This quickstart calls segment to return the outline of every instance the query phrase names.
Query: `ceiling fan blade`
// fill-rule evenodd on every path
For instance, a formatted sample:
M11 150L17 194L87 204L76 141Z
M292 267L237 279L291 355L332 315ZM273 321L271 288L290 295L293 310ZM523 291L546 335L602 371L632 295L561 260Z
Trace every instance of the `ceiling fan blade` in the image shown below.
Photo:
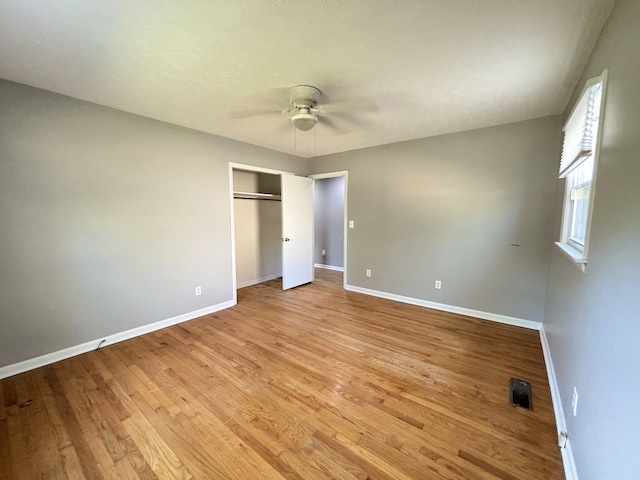
M282 114L282 110L270 108L268 109L262 109L242 111L232 112L230 113L230 117L236 119L240 119L252 117L256 116L260 116L278 114L278 115Z
M339 135L343 135L352 132L343 122L336 122L335 120L325 117L320 117L319 122L324 125L325 125Z
M337 112L332 114L332 118L337 119L343 123L347 123L355 127L366 127L372 125L373 122L371 118L364 115L359 115L360 112L354 111L348 112Z
M373 100L361 97L356 97L354 98L348 98L343 100L339 100L327 103L320 103L317 109L322 113L347 112L370 113L379 113L379 109L377 105Z

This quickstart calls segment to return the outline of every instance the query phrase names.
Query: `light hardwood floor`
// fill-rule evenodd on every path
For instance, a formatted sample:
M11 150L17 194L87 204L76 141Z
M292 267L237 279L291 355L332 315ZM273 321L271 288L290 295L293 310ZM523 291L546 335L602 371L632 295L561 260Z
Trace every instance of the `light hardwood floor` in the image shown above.
M342 290L339 272L317 270L317 282L283 293L277 280L239 290L238 306L0 381L0 478L5 479L279 479L558 479L563 478L549 390L538 332L397 303ZM508 401L508 388L511 375L532 382L534 411L513 408Z

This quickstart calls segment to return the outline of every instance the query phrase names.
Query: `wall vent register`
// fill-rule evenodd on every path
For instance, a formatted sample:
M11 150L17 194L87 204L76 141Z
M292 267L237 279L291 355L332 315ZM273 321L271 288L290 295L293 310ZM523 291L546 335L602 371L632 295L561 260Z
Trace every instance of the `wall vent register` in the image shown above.
M531 385L529 382L519 379L511 377L510 382L510 403L514 406L532 410Z

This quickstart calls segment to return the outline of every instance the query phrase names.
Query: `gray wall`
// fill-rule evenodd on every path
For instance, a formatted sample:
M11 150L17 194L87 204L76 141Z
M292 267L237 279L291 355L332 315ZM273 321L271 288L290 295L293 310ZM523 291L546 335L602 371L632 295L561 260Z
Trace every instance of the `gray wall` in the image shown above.
M554 116L512 124L406 142L315 158L308 164L312 173L349 170L349 220L355 220L355 229L348 229L348 284L390 293L536 321L542 321L548 262L552 240L554 196L561 139L561 117ZM442 290L434 289L434 280L442 280ZM365 277L366 268L372 269L372 278Z
M640 117L640 30L640 2L633 0L618 0L567 109L572 106L586 79L599 75L605 67L609 69L608 89L603 120L603 132L586 273L581 273L554 247L551 258L545 324L564 408L572 448L581 480L598 479L640 479L640 407L637 402L640 397ZM573 418L571 411L572 390L575 385L579 393L578 414ZM557 225L559 225L563 182L558 181Z
M236 280L238 288L255 284L271 278L282 276L282 215L281 202L277 201L235 198L234 204L235 243L236 267ZM234 191L281 194L280 175L276 175L238 170L234 170Z
M315 263L329 266L344 267L344 211L345 181L344 177L334 177L315 180L314 206L315 226ZM322 255L322 250L325 250L325 255Z
M0 350L0 367L118 332L232 300L229 180L228 161L304 173L307 162L295 157L128 114L70 98L0 80ZM194 286L202 285L202 297L194 296Z

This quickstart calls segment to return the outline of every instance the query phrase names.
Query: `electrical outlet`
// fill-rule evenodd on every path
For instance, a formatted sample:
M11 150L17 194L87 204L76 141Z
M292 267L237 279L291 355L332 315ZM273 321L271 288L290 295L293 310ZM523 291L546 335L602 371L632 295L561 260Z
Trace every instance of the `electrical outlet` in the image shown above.
M568 438L568 434L564 431L561 431L558 435L558 446L561 448L566 448Z
M573 416L577 416L578 398L579 398L577 390L575 386L574 385L573 391L572 404L572 408Z
M437 280L435 282L435 288L437 289L441 289L441 281Z
M202 287L200 286L196 286L195 289L195 294L196 296L200 296L202 293Z
M322 255L326 255L326 250L324 249L322 249Z
M366 275L367 277L371 277L372 272L370 271L372 270L368 269L366 271Z

